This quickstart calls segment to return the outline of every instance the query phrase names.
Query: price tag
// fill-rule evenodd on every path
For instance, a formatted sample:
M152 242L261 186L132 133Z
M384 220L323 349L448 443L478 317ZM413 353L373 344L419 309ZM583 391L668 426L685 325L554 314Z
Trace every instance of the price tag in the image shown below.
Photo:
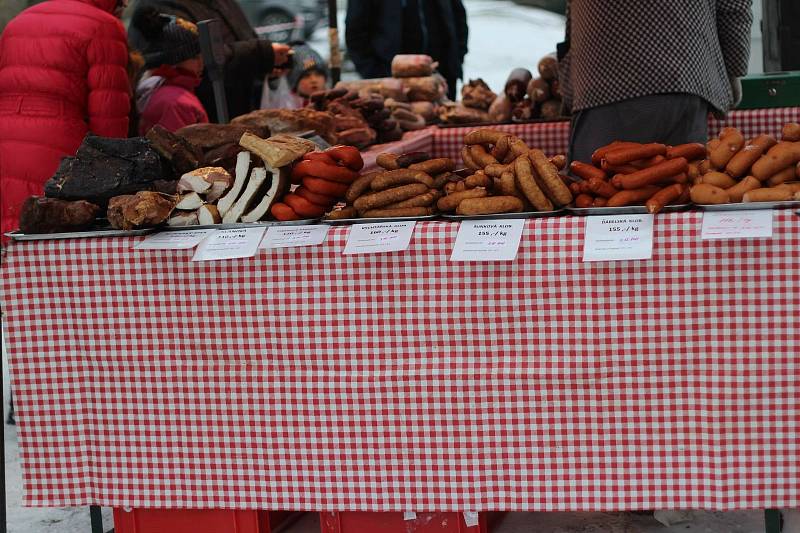
M463 221L460 226L456 242L451 257L451 261L513 261L516 257L525 223L525 219L508 219L506 220L481 220Z
M313 246L322 244L326 239L330 226L326 225L303 225L301 226L271 226L267 228L266 234L260 245L262 249Z
M135 249L146 250L184 250L193 248L215 230L182 230L180 231L168 231L150 235L145 239L134 246Z
M586 216L584 251L583 261L593 261L638 260L651 259L653 244L653 224L654 216L649 214L633 215Z
M408 248L415 226L416 222L393 222L369 224L357 224L352 226L348 238L344 252L345 255L363 254L402 251Z
M463 514L465 522L466 527L475 527L479 526L479 513L475 512L464 512Z
M198 247L192 260L199 261L221 260L250 257L255 255L265 231L265 227L216 230L205 239Z
M746 210L744 211L705 212L703 216L701 236L702 240L721 239L746 238L772 238L773 226L773 210Z
M415 512L411 511L412 512L404 512L403 515L403 519L406 521L414 520L418 517L417 516Z

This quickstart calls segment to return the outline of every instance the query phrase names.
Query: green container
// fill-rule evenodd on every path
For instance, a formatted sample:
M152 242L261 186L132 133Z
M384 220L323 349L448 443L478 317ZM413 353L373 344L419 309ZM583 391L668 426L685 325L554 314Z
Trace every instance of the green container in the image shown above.
M755 109L785 107L795 107L800 106L800 71L793 71L789 72L775 72L749 75L741 79L743 96L741 104L736 109Z

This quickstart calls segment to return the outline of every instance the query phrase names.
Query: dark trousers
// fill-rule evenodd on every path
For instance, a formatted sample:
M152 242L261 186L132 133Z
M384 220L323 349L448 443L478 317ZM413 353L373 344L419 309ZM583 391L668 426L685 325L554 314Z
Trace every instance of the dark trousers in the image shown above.
M579 111L573 114L571 128L569 159L585 162L589 162L593 151L616 140L646 143L655 142L672 145L694 142L707 143L707 124L709 107L706 101L695 95L678 93L646 96Z

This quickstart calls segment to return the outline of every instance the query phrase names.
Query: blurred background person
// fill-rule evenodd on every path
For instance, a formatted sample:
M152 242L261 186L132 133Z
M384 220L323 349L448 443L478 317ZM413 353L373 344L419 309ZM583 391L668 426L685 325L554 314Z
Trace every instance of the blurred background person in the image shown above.
M301 42L290 43L292 50L292 67L285 76L269 79L266 84L261 104L261 109L273 109L277 108L296 109L304 107L310 103L310 96L315 92L324 90L328 87L329 71L322 57L315 50L305 43Z
M360 76L364 78L378 78L391 76L391 61L396 54L427 54L440 63L438 69L448 84L448 97L455 99L457 81L463 77L463 61L467 52L468 28L466 12L462 0L348 0L345 35L348 52Z
M201 52L197 25L177 17L161 14L153 7L145 7L137 12L130 24L148 39L148 46L142 51L146 68L150 73L139 82L136 92L136 104L139 115L139 134L144 135L155 125L159 125L172 132L188 125L208 122L208 116L204 107L194 92L201 82L204 67Z
M54 174L62 157L74 155L87 132L106 137L127 137L131 94L127 70L128 50L125 30L119 17L127 2L114 0L50 0L26 9L11 21L0 36L0 159L1 235L17 227L20 209L26 197L43 194L43 183Z
M567 5L566 42L559 44L560 78L565 103L573 113L569 156L573 160L588 161L593 150L617 140L675 145L690 142L706 143L708 112L724 114L742 98L739 78L747 73L750 48L750 33L752 21L751 0L701 0L685 3L678 9L673 3L656 0L640 0L636 2L620 2L613 0L590 1L570 1Z
M158 12L177 16L195 24L202 20L218 19L222 21L222 35L226 48L225 85L229 116L234 117L250 112L257 107L258 97L261 93L261 84L267 74L288 62L289 46L258 38L238 3L234 0L140 0L135 4L134 17L139 10L148 7L154 7ZM204 76L196 92L212 122L218 121L212 86L208 76ZM141 51L147 47L147 39L134 28L130 29L130 39L133 47Z

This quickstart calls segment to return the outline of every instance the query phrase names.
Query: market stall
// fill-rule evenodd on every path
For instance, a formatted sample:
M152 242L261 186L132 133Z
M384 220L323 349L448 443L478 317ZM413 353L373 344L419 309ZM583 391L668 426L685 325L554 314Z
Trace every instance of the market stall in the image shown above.
M772 239L701 241L699 212L663 214L656 217L653 260L586 263L581 256L585 218L567 216L528 220L516 261L500 263L458 263L449 261L458 223L420 221L405 253L342 256L349 228L333 228L322 246L261 251L252 259L192 263L191 252L132 250L141 237L14 243L8 251L2 285L7 343L18 417L26 504L46 506L104 505L142 507L332 510L608 510L684 508L729 509L798 507L800 446L797 430L800 392L796 334L800 319L799 218L790 210L775 211Z

